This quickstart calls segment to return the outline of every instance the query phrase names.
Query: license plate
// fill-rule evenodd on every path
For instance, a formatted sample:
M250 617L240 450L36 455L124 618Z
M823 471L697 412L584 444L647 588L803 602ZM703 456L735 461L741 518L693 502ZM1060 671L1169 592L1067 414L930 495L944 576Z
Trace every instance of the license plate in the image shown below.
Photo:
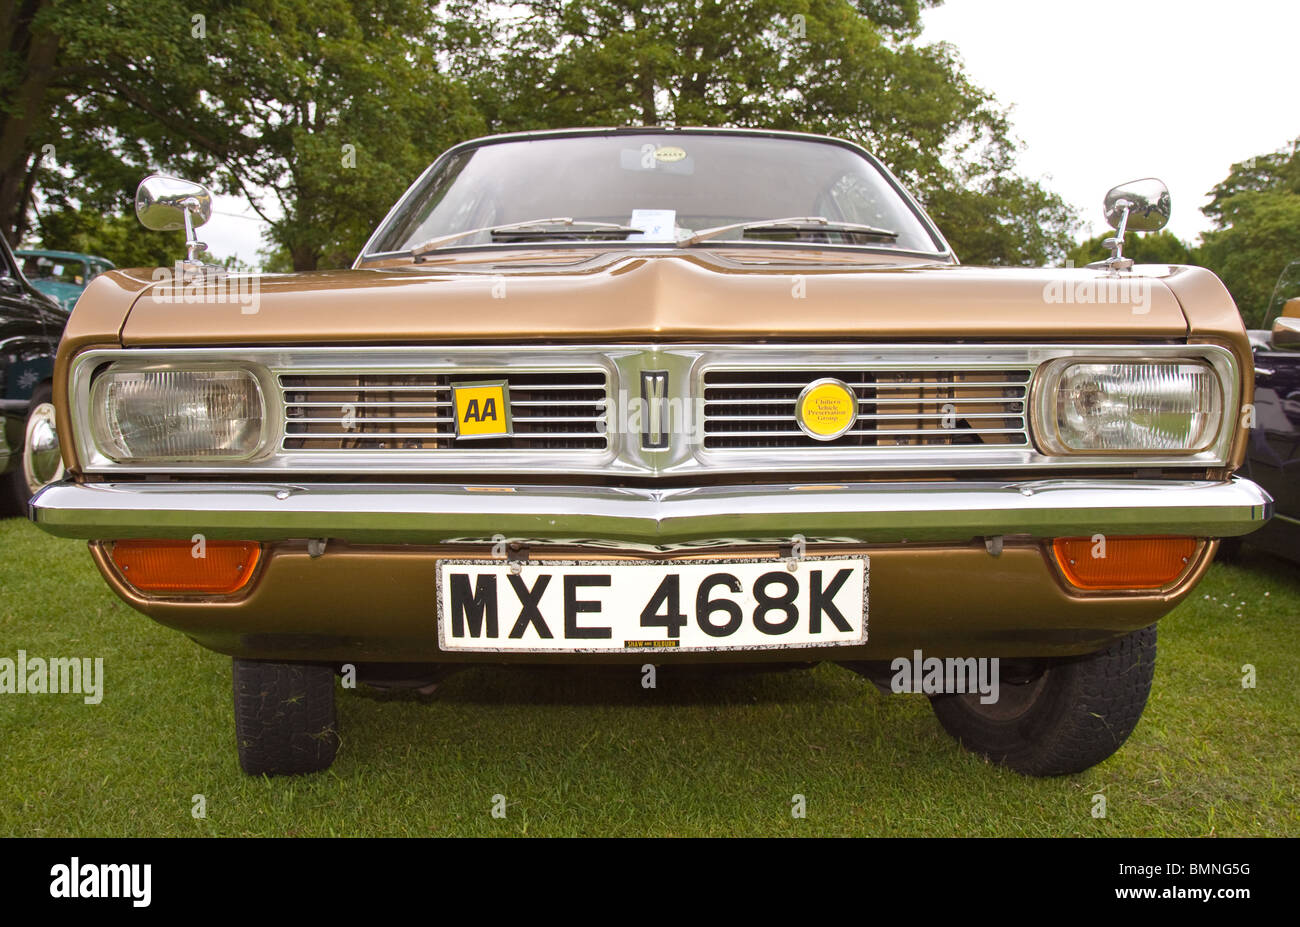
M502 560L438 560L436 568L438 644L445 651L494 652L679 652L780 649L859 645L867 641L869 558L865 556L803 558L789 571L786 561L770 559L635 561L525 561L516 572Z

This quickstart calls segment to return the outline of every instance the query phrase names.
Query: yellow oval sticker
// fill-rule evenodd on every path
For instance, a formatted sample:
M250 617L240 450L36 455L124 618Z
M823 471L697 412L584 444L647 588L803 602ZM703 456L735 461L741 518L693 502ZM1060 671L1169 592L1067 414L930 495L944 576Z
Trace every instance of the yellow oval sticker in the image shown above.
M655 159L660 162L669 163L677 162L686 158L686 152L682 148L675 146L664 146L656 149L654 153Z
M815 440L830 441L840 437L852 428L857 418L857 397L851 388L841 381L833 379L821 379L809 384L800 395L796 407L797 422L803 431Z

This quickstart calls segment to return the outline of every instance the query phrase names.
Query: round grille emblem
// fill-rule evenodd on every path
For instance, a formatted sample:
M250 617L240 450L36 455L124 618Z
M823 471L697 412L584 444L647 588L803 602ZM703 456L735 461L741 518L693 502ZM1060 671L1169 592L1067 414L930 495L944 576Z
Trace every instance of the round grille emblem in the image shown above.
M821 441L831 441L843 435L853 427L857 416L857 397L848 385L838 379L824 378L812 382L800 393L796 405L796 419L801 429L812 438Z

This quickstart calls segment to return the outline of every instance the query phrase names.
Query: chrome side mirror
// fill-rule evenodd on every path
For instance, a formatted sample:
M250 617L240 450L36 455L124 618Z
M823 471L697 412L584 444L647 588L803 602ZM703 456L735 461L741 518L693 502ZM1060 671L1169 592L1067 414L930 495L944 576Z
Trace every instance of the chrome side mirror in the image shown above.
M198 256L207 248L204 243L197 241L194 230L210 220L212 205L212 195L204 185L161 174L153 174L143 179L136 190L135 209L138 220L147 228L158 231L174 231L183 229L186 234L187 262L198 263Z
M1160 231L1168 223L1171 212L1171 200L1167 185L1155 178L1145 178L1116 186L1107 193L1104 202L1105 217L1110 225L1117 230L1117 235L1104 241L1104 246L1111 251L1111 258L1089 266L1116 271L1129 269L1133 264L1132 259L1125 258L1122 253L1126 231Z
M1146 178L1115 187L1107 193L1104 203L1106 219L1110 225L1120 231L1122 237L1125 227L1134 231L1158 231L1164 228L1169 221L1171 210L1170 194L1165 184L1156 178Z
M1281 316L1275 321L1270 334L1270 341L1273 348L1279 350L1300 350L1300 317L1288 316ZM1300 304L1300 299L1290 301Z

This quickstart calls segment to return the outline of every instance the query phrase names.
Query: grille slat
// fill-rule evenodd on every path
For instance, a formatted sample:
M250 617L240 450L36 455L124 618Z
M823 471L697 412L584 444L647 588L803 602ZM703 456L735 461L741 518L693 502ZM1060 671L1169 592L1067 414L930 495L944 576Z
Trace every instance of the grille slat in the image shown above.
M348 405L366 408L370 407L379 408L393 407L422 408L449 408L453 405L450 400L442 401L388 401L358 400L354 402L342 401ZM339 408L341 403L337 401L312 401L286 402L286 408Z
M963 398L959 397L932 399L900 398L894 397L876 397L869 400L870 404L877 405L902 404L938 404L949 403L1014 404L1025 401L1023 393L1018 396L999 399L989 398ZM789 398L735 399L713 399L708 401L727 406L766 405L792 405L797 401L797 397Z
M943 420L949 417L949 413L933 413L913 414L901 413L879 414L867 414L859 413L857 417L858 422L874 420L888 421L895 420L902 421ZM746 416L724 415L709 415L709 421L776 421L788 423L792 420L792 414L784 415L760 415ZM1018 416L998 416L1002 418L1018 420Z
M771 430L765 431L708 432L708 437L807 437L801 430ZM890 430L886 436L901 436L914 435L918 436L969 435L970 431L963 429L922 429L920 430ZM853 429L845 433L849 436L866 436L881 434L877 429ZM1021 429L988 429L982 430L980 434L1019 434Z
M803 382L716 383L707 383L706 377L706 385L710 388L743 389L801 389L808 384ZM1022 386L1024 381L936 381L925 384L929 386L968 387L1009 387ZM866 382L842 380L847 386L858 388L883 389L909 389L914 385L910 383Z
M706 370L703 376L705 449L718 451L793 448L945 447L986 445L1004 447L1029 447L1026 414L1028 384L1033 368L977 369L965 370L949 367L902 369L895 367L870 368ZM799 429L795 418L798 396L812 381L835 378L851 388L859 401L855 426L833 441L818 441Z
M514 371L509 369L472 371L428 369L411 372L359 369L341 373L280 373L279 380L285 418L284 450L302 451L372 451L379 450L456 451L534 451L605 450L608 445L605 422L609 387L605 370ZM457 440L451 391L454 385L505 380L507 384L513 433L509 436Z

